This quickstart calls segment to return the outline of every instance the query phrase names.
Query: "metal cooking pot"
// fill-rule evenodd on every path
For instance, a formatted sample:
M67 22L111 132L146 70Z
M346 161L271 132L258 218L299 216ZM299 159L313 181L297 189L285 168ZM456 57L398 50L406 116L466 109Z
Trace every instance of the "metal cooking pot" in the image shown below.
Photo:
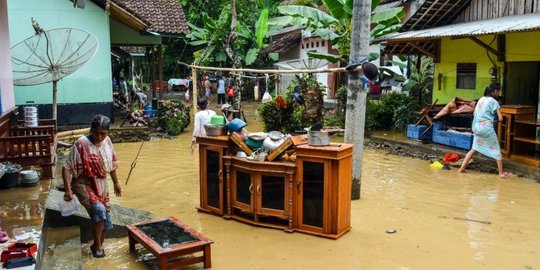
M329 133L326 131L310 131L308 134L308 145L313 146L326 146L330 144L330 140Z
M266 150L271 151L272 151L279 147L285 140L284 136L277 140L273 140L269 135L263 142L263 146Z
M39 181L39 177L38 173L34 170L24 170L20 172L20 176L22 177L21 181L21 185L26 186L30 186L37 185Z
M227 126L225 125L219 125L209 124L205 124L204 126L206 133L207 136L214 136L227 135Z

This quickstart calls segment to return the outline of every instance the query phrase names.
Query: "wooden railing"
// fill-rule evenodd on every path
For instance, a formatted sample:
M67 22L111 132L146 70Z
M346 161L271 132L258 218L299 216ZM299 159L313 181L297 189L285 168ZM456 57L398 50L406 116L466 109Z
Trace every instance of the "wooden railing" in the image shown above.
M22 165L23 167L30 166L40 166L42 170L42 179L48 179L52 178L56 160L56 121L53 119L44 119L39 121L39 125L35 127L16 126L0 127L4 132L0 137L0 162L9 161ZM4 126L10 121L0 121Z

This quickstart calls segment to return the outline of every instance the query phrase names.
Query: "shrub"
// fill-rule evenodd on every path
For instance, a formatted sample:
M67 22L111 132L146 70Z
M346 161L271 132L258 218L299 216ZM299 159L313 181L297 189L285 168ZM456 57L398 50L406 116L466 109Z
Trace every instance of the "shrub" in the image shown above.
M175 136L179 135L190 123L190 112L191 106L185 106L183 102L171 100L167 100L159 106L158 111L158 122L163 132L167 133L168 135Z
M288 105L286 109L276 109L275 97L272 102L263 103L258 107L257 111L259 116L262 120L264 124L264 129L266 132L273 131L280 131L284 133L288 133L293 131L297 129L300 125L298 119L298 112L300 107L293 107L290 99L284 97ZM300 108L300 116L302 110Z
M405 94L396 93L392 92L383 96L379 101L372 100L368 101L366 112L366 128L378 130L386 130L397 129L401 130L406 128L407 124L414 122L417 117L417 112L421 107L416 103L414 99Z
M296 76L288 87L287 93L283 97L287 104L287 109L277 109L275 105L275 99L271 102L261 104L257 109L259 117L263 122L265 127L265 131L277 130L285 133L289 133L312 125L323 121L324 111L323 105L324 86L318 82L313 74L306 74L308 75ZM292 102L291 96L296 86L299 86L300 91L305 101L303 105Z

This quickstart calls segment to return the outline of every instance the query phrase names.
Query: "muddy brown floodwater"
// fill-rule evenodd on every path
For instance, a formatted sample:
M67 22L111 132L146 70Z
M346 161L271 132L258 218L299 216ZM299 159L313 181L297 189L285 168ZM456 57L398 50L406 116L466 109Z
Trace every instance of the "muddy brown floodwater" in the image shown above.
M145 142L127 186L123 187L124 196L120 198L113 197L112 201L121 205L150 211L155 218L174 216L214 241L212 248L212 269L423 269L540 269L540 185L525 178L501 179L495 175L473 172L458 175L455 171L431 170L427 161L391 156L367 149L364 153L361 199L352 202L352 230L336 241L300 233L287 233L281 230L262 228L198 212L194 208L199 205L199 170L198 153L190 153L190 129L175 139L164 139ZM148 269L148 265L128 252L128 238L105 240L106 259L93 259L86 243L83 249L85 269ZM123 185L141 143L115 144L120 163L118 174ZM256 130L252 120L248 119L250 131ZM198 264L184 269L201 269L202 265Z

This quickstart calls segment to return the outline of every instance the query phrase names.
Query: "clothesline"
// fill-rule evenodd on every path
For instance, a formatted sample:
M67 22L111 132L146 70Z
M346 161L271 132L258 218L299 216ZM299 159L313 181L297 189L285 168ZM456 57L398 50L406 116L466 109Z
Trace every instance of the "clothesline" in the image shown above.
M258 78L263 79L267 76L253 76L238 74L240 73L231 72L232 75L245 78L260 79ZM271 74L273 75L269 75L269 77L274 77L279 75L277 74Z
M264 74L287 74L310 73L327 73L342 72L346 72L346 69L344 67L336 68L310 69L279 70L277 69L261 69L239 68L234 68L212 67L201 66L195 65L191 65L180 61L176 63L192 68L192 80L195 82L197 81L197 70L225 71L232 72L248 72ZM193 95L194 113L198 112L197 111L197 101L198 95L197 84L195 83L193 85Z
M261 69L239 68L234 68L212 67L200 66L196 65L192 65L182 62L178 63L184 65L193 69L207 70L220 71L226 71L249 72L267 74L265 73L272 74L285 74L308 73L325 73L342 72L346 71L344 67L336 68L309 69L299 69L289 70L267 69Z

